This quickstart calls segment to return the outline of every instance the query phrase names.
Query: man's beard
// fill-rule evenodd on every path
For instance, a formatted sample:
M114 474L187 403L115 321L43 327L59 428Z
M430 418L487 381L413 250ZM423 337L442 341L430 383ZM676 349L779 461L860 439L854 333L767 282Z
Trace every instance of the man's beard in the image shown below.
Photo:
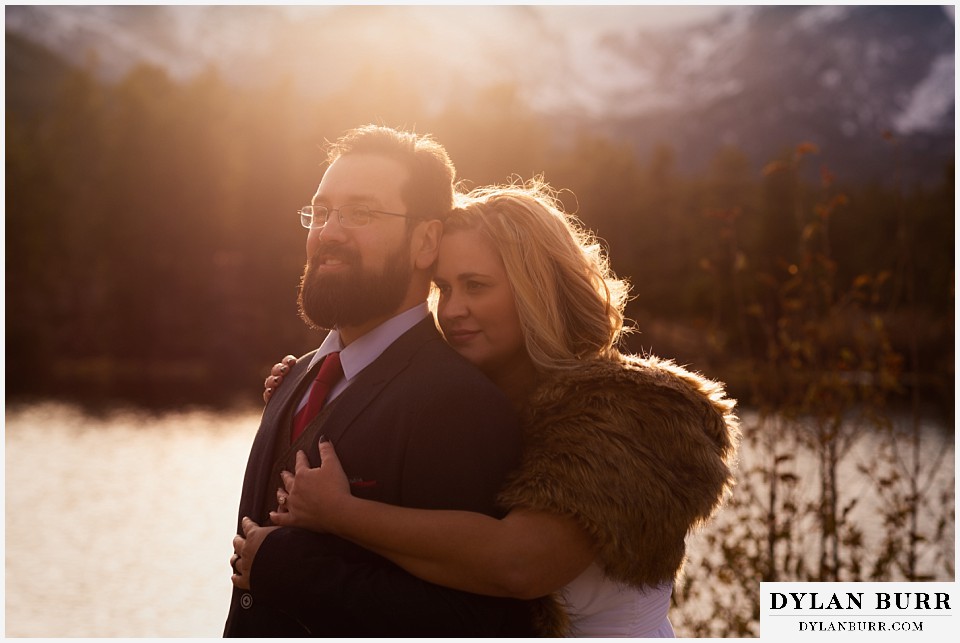
M373 319L394 313L401 304L409 287L413 271L410 261L408 244L404 242L387 257L382 271L379 275L360 267L359 254L336 244L322 244L315 255L309 258L301 278L298 301L301 318L312 328L329 329L361 325ZM331 274L317 273L319 256L336 257L349 267L345 270Z

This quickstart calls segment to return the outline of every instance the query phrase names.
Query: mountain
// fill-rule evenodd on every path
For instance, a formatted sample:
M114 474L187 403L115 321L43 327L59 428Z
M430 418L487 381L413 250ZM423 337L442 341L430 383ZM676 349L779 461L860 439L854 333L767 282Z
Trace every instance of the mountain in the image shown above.
M58 88L71 70L69 64L51 51L15 33L8 32L6 36L5 57L5 70L7 79L15 80L15 86L7 85L6 94L6 110L18 114L35 113L44 107L52 104L56 98Z
M633 144L643 157L660 141L671 144L679 170L702 171L722 145L738 146L758 167L801 142L814 142L832 169L861 178L890 176L896 162L902 177L915 181L938 175L954 153L954 26L951 6L733 6L701 23L651 30L637 6L596 7L596 17L561 6L51 6L7 6L8 66L11 32L78 65L93 65L105 80L116 80L140 61L164 67L175 78L188 78L213 65L235 84L269 85L285 78L299 84L305 95L320 96L348 87L360 70L371 70L418 89L428 109L438 111L452 104L469 104L483 89L498 83L514 84L522 101L562 133L595 129Z
M644 49L658 51L645 65L664 105L642 113L627 110L616 118L611 131L633 138L639 146L648 145L667 130L678 149L687 150L687 161L704 165L716 147L733 144L754 159L771 159L779 150L807 140L819 146L826 157L840 168L854 168L863 176L889 175L899 154L901 173L912 173L912 178L939 172L954 150L954 24L941 7L851 6L799 7L755 7L734 12L711 24L689 30L681 40L666 36L653 43L620 39L610 44L626 59L641 60ZM898 144L896 153L890 148L892 139Z

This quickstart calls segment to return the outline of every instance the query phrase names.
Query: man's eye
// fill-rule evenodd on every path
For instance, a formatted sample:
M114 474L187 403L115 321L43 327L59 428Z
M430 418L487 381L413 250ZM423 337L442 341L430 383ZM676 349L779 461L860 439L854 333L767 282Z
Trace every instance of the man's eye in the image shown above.
M371 217L371 213L367 207L354 207L345 211L344 213L351 223L361 225L368 223Z

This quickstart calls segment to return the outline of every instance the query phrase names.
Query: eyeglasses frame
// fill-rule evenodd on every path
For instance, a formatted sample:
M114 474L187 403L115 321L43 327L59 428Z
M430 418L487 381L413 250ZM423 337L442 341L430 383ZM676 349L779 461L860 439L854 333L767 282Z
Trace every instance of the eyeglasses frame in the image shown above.
M344 207L366 207L369 213L400 217L408 219L424 219L422 217L415 215L396 213L373 209L363 204L345 204L337 208L326 208L326 206L317 206L310 204L297 209L302 227L306 229L321 229L326 226L333 214L336 213L337 219L341 226L347 229L358 229L369 225L370 221L359 226L348 226L344 224L340 210ZM313 208L323 207L327 209L328 213L325 222L319 226L313 226L312 223L315 216L314 214L307 215L303 211L306 207ZM304 224L305 216L310 216L311 222L310 227Z

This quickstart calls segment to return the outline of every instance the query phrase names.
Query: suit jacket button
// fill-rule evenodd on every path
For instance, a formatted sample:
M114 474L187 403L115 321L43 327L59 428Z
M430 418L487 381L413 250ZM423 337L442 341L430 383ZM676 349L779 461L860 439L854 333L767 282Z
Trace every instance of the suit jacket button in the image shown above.
M241 596L240 603L241 607L246 610L251 608L253 604L253 598L252 594L248 593L243 593Z

